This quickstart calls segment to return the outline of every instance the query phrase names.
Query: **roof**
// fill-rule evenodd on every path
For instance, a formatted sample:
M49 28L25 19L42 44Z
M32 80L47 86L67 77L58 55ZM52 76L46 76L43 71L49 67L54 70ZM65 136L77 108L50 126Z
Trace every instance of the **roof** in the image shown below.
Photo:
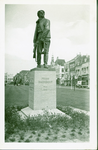
M28 70L22 70L22 72L21 70L19 74L24 75L25 75L31 71Z
M72 63L76 60L81 57L81 55L77 55L77 56L67 62L68 63Z
M28 70L24 70L20 71L20 73L26 73L30 71Z
M82 65L82 64L90 61L90 56L88 55L89 56L83 55L84 56L78 55L76 57L66 63L69 64L75 62L75 65L78 66ZM78 63L76 63L77 60ZM86 60L85 61L85 59L86 59Z
M90 56L87 57L86 55L83 55L81 59L82 59L82 64L90 61Z
M56 64L63 66L64 66L65 62L65 60L63 59L58 59L55 61L55 65Z

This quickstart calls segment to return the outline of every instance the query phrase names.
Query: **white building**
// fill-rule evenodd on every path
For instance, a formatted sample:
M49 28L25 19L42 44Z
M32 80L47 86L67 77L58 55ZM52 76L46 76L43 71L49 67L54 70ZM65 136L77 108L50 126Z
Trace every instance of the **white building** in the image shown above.
M65 73L64 66L61 66L57 64L58 65L55 65L56 74L56 78L60 78L61 80L62 76L63 78Z
M13 74L11 74L5 73L5 82L8 83L13 82Z

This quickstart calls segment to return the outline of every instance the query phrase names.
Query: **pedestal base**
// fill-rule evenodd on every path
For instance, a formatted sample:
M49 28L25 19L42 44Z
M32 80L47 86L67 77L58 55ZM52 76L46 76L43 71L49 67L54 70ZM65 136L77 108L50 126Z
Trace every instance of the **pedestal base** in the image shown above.
M46 110L33 110L29 107L27 107L22 109L21 108L21 112L26 116L31 116L29 117L34 116L38 116L39 114L42 115L46 112L44 111ZM64 115L66 114L61 111L57 109L47 109L46 111L49 112L49 115L54 114L58 115L59 114Z

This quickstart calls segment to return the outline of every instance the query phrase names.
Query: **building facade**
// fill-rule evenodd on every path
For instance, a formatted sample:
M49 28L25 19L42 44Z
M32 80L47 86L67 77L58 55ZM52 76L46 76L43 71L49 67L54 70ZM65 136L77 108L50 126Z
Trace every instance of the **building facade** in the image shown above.
M90 81L90 56L86 56L86 55L81 56L81 54L78 55L73 59L65 63L65 77L66 85L70 85L71 83L72 76L74 76L76 80L76 82L78 81L82 81L82 85L84 86L89 85Z
M13 82L13 74L11 74L5 73L5 83L9 83Z
M5 83L7 83L7 73L5 73Z
M56 80L59 79L60 79L64 78L65 74L64 66L65 62L65 60L63 59L59 59L58 56L55 62L54 59L53 55L52 54L51 63L51 67L54 68L55 68L56 72Z

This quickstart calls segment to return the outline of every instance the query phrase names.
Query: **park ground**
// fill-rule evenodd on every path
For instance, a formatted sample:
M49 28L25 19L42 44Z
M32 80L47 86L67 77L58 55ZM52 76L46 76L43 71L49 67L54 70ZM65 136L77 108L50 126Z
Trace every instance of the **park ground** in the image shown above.
M21 85L17 86L11 85L7 85L5 88L5 142L68 142L80 142L88 142L89 140L89 116L83 113L75 112L73 108L76 108L84 110L89 111L89 89L80 89L76 88L75 90L70 88L72 87L57 86L56 88L56 92L57 108L64 112L66 114L72 118L70 119L66 117L57 115L56 117L55 115L49 116L46 111L43 116L39 116L31 118L21 119L20 115L18 115L17 110L20 112L21 108L27 107L28 105L29 90L29 86ZM71 108L69 107L72 106Z
M84 110L89 111L90 105L89 107L90 101L90 90L88 89L80 89L76 88L74 92L74 87L72 90L71 87L59 86L57 86L56 90L56 94L57 106L70 106ZM29 89L29 86L22 85L18 86L11 85L7 85L5 88L5 106L16 105L23 106L25 106L23 107L28 106Z

